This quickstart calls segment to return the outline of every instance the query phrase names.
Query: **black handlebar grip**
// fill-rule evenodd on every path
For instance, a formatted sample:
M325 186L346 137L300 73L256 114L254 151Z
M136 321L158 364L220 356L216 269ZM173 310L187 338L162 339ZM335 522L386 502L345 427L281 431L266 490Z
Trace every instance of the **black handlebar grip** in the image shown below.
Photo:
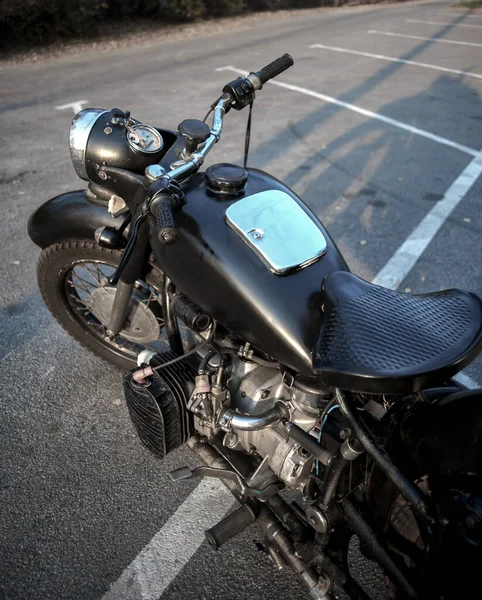
M163 244L171 244L177 242L178 238L178 234L175 225L174 213L172 203L170 196L162 196L153 200L153 204L151 207L152 211L156 218L158 231L158 241Z
M280 57L264 67L258 72L256 74L259 78L262 84L266 83L269 80L277 76L286 70L294 64L293 58L289 54L285 54Z

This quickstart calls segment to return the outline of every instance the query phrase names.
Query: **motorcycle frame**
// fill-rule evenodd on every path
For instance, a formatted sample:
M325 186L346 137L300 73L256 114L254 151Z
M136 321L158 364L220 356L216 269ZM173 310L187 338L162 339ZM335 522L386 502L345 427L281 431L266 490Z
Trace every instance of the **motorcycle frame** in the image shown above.
M258 523L264 533L266 546L273 560L290 566L315 598L331 599L330 592L320 596L320 582L317 570L325 573L334 584L343 589L352 600L366 600L370 598L349 574L347 561L348 543L352 534L356 533L366 548L370 548L370 558L377 562L407 598L417 598L415 590L384 548L374 528L363 513L359 490L341 499L337 495L342 476L350 462L364 451L372 468L376 466L396 487L412 507L422 528L429 528L435 520L418 487L408 479L394 463L385 449L374 441L366 430L362 421L351 408L350 397L337 389L337 399L343 415L349 422L352 429L351 452L336 451L329 460L319 503L328 521L325 533L317 532L314 539L304 539L310 526L301 510L285 503L278 494L263 503L258 500L249 499ZM84 191L78 190L59 195L42 205L30 218L28 228L30 238L42 248L70 239L93 239L95 231L100 227L109 226L119 229L126 216L110 216L105 202L93 202ZM116 295L111 322L120 332L135 281L144 276L151 252L146 222L141 227L135 249L120 279ZM178 354L182 354L182 341L170 308L170 297L174 290L168 278L164 277L162 296L165 324L170 344ZM187 444L209 465L232 471L232 465L225 456L223 460L217 451L194 436ZM246 503L233 482L225 483L241 503ZM141 201L128 206L133 216ZM453 383L454 388L446 388L446 393L465 388ZM398 426L401 415L390 423L392 430Z

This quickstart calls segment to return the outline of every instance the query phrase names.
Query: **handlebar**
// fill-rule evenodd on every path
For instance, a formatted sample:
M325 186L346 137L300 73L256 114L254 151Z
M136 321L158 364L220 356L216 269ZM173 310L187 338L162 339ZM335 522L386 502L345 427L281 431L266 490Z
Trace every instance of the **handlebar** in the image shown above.
M208 137L204 143L185 160L183 164L164 174L167 179L179 183L198 170L202 166L204 159L221 137L224 116L232 107L239 111L254 100L255 91L260 90L266 82L282 73L294 64L293 58L289 54L285 54L267 65L257 72L252 72L245 78L240 77L226 85L223 89L223 94L213 107L213 123ZM168 244L176 242L178 238L177 232L175 228L174 211L171 197L166 189L166 194L155 194L150 205L150 211L156 217L158 230L159 243Z
M172 200L170 195L159 195L152 200L151 207L151 211L156 218L158 233L158 241L163 244L171 244L177 242L178 236L176 229Z
M263 86L267 81L276 77L294 64L293 58L288 54L286 53L280 57L267 65L260 70L256 74L260 81Z

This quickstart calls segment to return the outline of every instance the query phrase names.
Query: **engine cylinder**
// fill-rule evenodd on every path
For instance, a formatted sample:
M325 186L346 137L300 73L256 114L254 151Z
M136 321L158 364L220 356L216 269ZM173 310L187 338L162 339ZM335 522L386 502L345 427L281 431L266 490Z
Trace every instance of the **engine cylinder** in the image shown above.
M164 368L147 379L146 384L139 384L134 380L132 372L127 372L124 377L124 394L131 419L144 446L157 457L161 459L168 453L182 445L192 437L194 430L192 413L187 410L187 403L194 387L194 379L196 372L186 361L180 361ZM150 364L154 367L176 358L176 354L172 352L167 352L153 356Z

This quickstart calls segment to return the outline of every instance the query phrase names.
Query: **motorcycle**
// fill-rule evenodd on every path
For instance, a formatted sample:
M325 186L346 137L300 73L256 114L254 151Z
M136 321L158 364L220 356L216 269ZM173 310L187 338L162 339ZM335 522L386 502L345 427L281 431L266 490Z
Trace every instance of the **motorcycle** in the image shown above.
M176 132L144 124L122 110L84 109L75 116L69 133L72 163L88 188L55 197L36 210L29 220L29 236L42 249L38 264L38 285L47 307L63 327L84 346L123 369L125 398L131 419L142 443L159 458L186 444L202 458L205 466L171 471L174 482L194 477L213 477L222 480L240 503L237 509L205 533L214 550L256 522L264 535L264 548L278 568L291 567L314 599L333 599L341 588L352 600L370 598L349 570L348 547L352 536L358 536L362 553L382 567L392 598L457 599L473 595L482 558L482 390L467 390L453 379L482 349L482 303L476 295L455 289L421 295L401 293L374 285L352 274L332 239L314 214L293 191L265 172L247 166L251 118L247 128L244 166L219 162L200 172L203 161L221 137L224 117L232 110L252 109L255 93L294 63L287 53L264 68L228 83L204 120L186 119ZM280 491L294 490L296 499L289 503Z

